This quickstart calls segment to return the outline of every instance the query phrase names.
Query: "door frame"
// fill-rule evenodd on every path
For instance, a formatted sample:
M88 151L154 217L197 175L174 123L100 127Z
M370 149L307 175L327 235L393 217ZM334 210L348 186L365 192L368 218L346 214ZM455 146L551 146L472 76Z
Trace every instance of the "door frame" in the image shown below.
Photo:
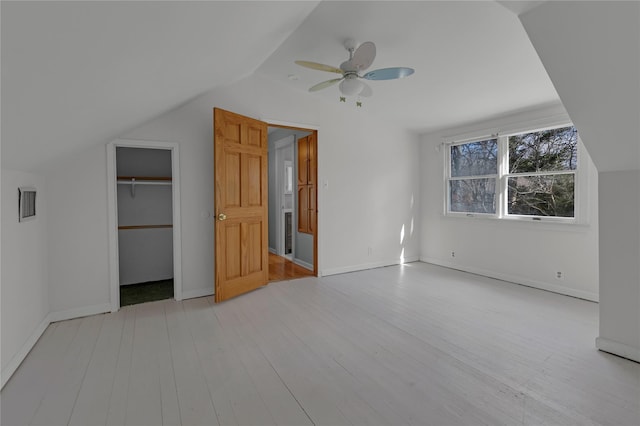
M109 248L109 275L111 312L117 312L120 308L120 290L119 267L118 235L117 195L116 148L120 147L167 150L171 151L172 184L172 212L174 287L174 300L182 300L182 273L181 228L180 180L179 143L130 139L116 139L106 145L107 157L108 234Z
M322 193L319 189L326 186L320 184L321 157L320 150L321 152L319 137L319 127L314 125L308 124L295 123L283 121L264 118L260 118L261 121L267 123L268 127L274 127L297 130L306 131L315 134L317 147L316 154L316 209L319 213L323 200ZM321 270L320 266L322 257L320 251L321 244L320 237L320 230L322 229L321 220L322 214L316 213L316 226L313 240L314 260L314 268L313 272L316 277L321 277ZM297 203L294 206L294 211L298 211L296 207ZM297 214L293 216L297 221ZM297 229L295 222L294 229ZM294 157L294 163L297 161ZM294 195L294 202L296 201ZM297 143L297 138L295 143Z

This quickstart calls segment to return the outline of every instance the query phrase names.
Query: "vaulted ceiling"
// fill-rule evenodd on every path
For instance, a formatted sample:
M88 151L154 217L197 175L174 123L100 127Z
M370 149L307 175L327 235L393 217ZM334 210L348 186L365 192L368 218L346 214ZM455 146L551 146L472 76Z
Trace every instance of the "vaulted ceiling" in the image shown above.
M377 57L371 69L403 65L417 70L414 75L402 80L370 82L375 94L364 102L361 113L376 114L418 133L489 118L524 109L560 102L557 94L515 13L493 1L450 2L440 1L379 2L375 1L203 2L1 2L2 167L33 171L74 151L105 142L209 90L258 73L326 102L339 102L337 86L317 93L306 93L308 87L336 75L295 66L293 60L302 59L337 66L349 56L342 43L349 38L377 43Z

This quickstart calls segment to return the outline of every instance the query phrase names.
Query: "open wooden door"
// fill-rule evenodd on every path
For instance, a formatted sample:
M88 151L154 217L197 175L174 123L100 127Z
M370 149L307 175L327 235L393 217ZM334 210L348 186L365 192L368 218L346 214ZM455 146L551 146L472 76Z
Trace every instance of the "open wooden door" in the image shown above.
M215 239L215 301L220 302L268 284L268 146L267 123L214 107L214 147L215 182L214 189L216 214Z

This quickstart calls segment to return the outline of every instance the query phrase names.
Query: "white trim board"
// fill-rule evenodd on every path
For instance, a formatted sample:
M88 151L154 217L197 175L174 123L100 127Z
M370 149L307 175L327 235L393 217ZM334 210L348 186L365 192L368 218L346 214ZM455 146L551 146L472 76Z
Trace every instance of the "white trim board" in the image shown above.
M1 374L1 382L0 389L2 389L12 376L43 334L51 322L49 319L50 315L47 315L28 338L2 371Z
M403 259L397 259L385 261L374 262L363 264L328 269L321 271L320 276L327 276L360 271L370 269L372 269L389 266L398 265L415 262L420 260L418 256L410 256Z
M198 289L190 290L183 291L182 296L183 300L197 298L202 297L211 296L215 294L213 288L202 288Z
M308 270L313 271L314 269L313 264L311 264L300 259L294 257L293 262L294 263Z
M601 351L605 352L628 359L640 363L640 348L635 348L631 346L624 344L608 339L600 337L596 337L596 347Z
M599 302L599 294L551 284L534 280L530 280L525 278L477 268L464 266L433 258L420 258L420 261L431 264L478 275L529 287L564 295L595 302Z
M182 250L181 237L180 170L179 143L130 139L116 139L106 145L107 153L107 174L108 216L109 250L109 274L111 311L116 312L120 307L119 280L118 239L117 220L116 156L116 148L121 147L171 150L172 173L173 245L174 289L174 300L182 300Z
M88 306L80 308L68 309L69 310L50 312L48 318L49 322L52 323L62 321L94 315L108 313L111 311L111 306L110 302L105 304L101 304Z

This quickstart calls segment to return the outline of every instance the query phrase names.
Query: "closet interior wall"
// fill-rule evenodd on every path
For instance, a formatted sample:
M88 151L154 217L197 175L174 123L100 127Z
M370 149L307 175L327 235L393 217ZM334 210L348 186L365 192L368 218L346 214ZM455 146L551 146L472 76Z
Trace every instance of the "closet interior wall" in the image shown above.
M119 272L120 286L125 285L164 280L173 278L172 182L171 150L139 148L117 147L116 152L116 167L118 179L117 192Z

